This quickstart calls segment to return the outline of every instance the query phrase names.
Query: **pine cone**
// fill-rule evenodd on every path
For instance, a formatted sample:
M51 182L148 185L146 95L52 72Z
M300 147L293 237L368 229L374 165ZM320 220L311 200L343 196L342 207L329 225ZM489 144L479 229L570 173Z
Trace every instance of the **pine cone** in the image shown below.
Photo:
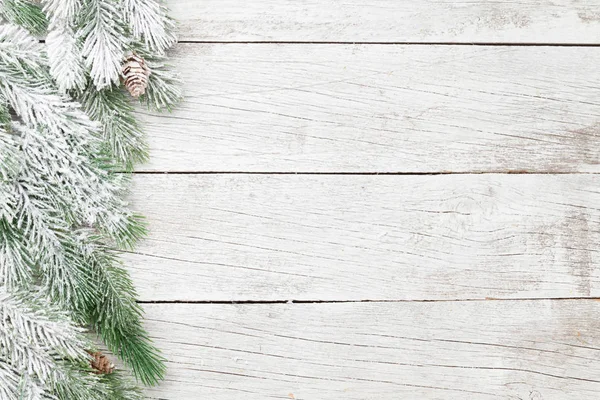
M146 65L145 60L134 53L132 53L127 57L122 69L122 73L125 86L131 95L133 97L137 98L145 93L148 83L148 77L150 76L151 72L148 66Z
M115 367L108 358L100 352L96 352L94 353L90 353L93 358L91 361L91 366L95 371L96 374L109 374L114 371Z

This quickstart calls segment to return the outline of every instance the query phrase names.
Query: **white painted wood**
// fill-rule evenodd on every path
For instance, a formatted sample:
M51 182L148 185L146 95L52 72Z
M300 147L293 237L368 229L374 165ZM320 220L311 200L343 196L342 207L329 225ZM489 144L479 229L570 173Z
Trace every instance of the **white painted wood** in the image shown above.
M236 0L169 0L173 16L180 22L180 36L182 40L222 41L381 42L492 42L515 43L531 42L540 43L600 43L600 18L598 2L593 0L564 0L524 2L485 0L462 2L431 0L414 0L410 1L390 0L365 1L361 0L256 0L252 1Z
M600 103L598 95L600 91L600 52L597 48L352 45L187 44L178 46L173 59L185 80L186 100L172 115L144 116L152 150L150 163L139 168L144 171L208 171L431 172L448 171L457 172L522 170L544 172L600 172Z
M175 400L287 399L306 400L394 400L398 399L491 400L499 399L548 400L597 400L600 396L600 303L596 301L483 301L465 302L230 305L183 304L175 305L145 305L148 328L169 361L167 378L161 387L147 390L150 399Z
M260 300L384 300L583 297L600 295L600 253L597 249L600 242L600 175L443 175L439 176L237 175L138 175L134 177L133 200L135 209L146 215L150 224L151 236L138 248L138 253L125 256L143 300L223 301Z

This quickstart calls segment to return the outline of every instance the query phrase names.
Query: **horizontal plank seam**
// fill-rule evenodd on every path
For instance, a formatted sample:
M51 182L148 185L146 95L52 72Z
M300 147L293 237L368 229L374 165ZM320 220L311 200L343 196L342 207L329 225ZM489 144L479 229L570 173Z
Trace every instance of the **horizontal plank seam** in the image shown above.
M144 171L134 171L133 174L140 175L354 175L359 176L382 175L413 176L427 176L450 175L595 175L599 173L595 172L574 172L552 171L525 171L517 170L495 171L464 171L450 172L446 171L436 172L374 172L372 171L358 172L336 171L332 172L319 172L301 171L297 172L289 171L276 171L272 172L264 171Z
M277 44L300 45L392 45L415 46L467 46L510 47L600 47L600 43L563 43L559 42L553 43L523 42L522 43L516 42L437 42L433 41L413 42L408 41L402 42L354 41L220 41L198 40L179 40L177 44L221 44L226 45L247 44L268 45ZM45 39L39 39L38 44L45 44Z
M177 43L184 44L279 44L302 45L395 45L418 46L484 46L507 47L600 47L600 43L563 43L559 42L553 43L523 42L521 43L515 42L437 42L433 41L427 42L413 42L409 41L391 42L367 41L222 41L200 40L181 40Z
M259 300L219 301L201 300L197 301L175 300L140 300L136 302L139 304L197 304L232 305L243 304L254 305L285 304L335 304L358 303L435 303L458 302L478 302L501 301L512 301L516 302L521 301L600 301L599 297L553 297L539 298L498 298L489 297L485 298L446 299L417 299L413 300L403 299L393 299L389 300L377 299L349 300Z

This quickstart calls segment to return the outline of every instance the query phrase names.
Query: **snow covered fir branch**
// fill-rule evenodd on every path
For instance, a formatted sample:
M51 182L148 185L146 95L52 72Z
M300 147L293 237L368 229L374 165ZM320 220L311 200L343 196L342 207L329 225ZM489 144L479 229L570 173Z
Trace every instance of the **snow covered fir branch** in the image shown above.
M8 400L35 399L78 399L101 400L112 399L137 400L142 398L141 393L129 380L118 373L98 374L92 371L89 361L90 354L83 349L93 349L93 344L85 337L83 329L77 327L71 320L68 314L41 298L36 297L32 292L9 295L4 288L0 288L0 367L0 398Z
M146 228L142 217L130 211L126 198L130 173L136 164L147 160L148 150L143 133L134 113L133 99L154 110L170 109L182 98L178 79L165 63L167 49L175 43L174 25L159 0L46 0L41 2L22 0L0 0L0 203L0 399L140 399L141 393L122 372L94 370L93 355L98 353L88 336L97 334L109 350L119 357L141 383L153 386L165 376L164 360L142 326L142 308L137 304L134 286L118 256L118 250L130 250L145 236Z

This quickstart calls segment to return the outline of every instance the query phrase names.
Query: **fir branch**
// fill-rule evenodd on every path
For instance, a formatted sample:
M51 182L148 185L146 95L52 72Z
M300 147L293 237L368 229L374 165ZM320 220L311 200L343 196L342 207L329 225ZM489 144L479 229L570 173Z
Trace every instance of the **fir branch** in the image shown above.
M152 73L149 80L145 95L141 97L141 102L157 111L167 110L170 111L183 99L183 93L181 89L181 82L178 76L171 70L169 66L165 64L156 57L147 61Z
M41 64L43 60L42 54L39 50L39 44L27 31L14 25L6 24L0 25L0 59L3 63L14 66L22 65L25 68L33 70L39 73L42 69ZM3 99L3 107L6 100L7 99Z
M40 35L46 32L47 26L47 19L41 8L36 4L29 1L21 0L3 0L0 4L0 15L8 22L23 27L33 34Z
M0 93L28 127L44 126L58 134L66 132L74 136L78 135L91 138L99 145L100 139L86 133L98 130L98 126L94 123L79 109L77 104L70 101L62 95L54 88L45 68L46 60L37 41L23 30L12 25L1 25L0 30Z
M79 255L87 245L79 240L79 234L73 227L92 225L104 236L104 240L121 248L131 249L145 233L145 225L139 216L128 211L125 202L121 200L125 192L126 177L120 174L109 174L77 153L64 136L53 136L50 131L30 129L14 122L12 130L20 135L21 144L20 151L24 167L13 187L16 192L16 203L13 207L17 214L14 220L24 239L34 251L42 273L42 281L48 292L55 300L64 304L81 305L92 295L91 284L87 278L86 265L81 263Z
M135 164L147 161L148 157L148 147L143 133L134 115L134 109L123 91L117 88L97 90L91 85L84 92L80 100L85 110L91 118L101 123L103 127L104 139L111 157L127 171L132 171Z
M59 227L53 231L65 231L70 226L93 226L113 240L118 247L130 249L145 233L144 223L138 216L127 209L127 203L123 200L128 182L128 177L120 174L111 174L99 162L100 160L91 160L83 154L78 154L77 150L85 149L86 141L62 135L54 135L51 131L29 129L14 122L13 129L21 134L23 159L27 166L28 177L21 176L28 193L36 193L35 197L24 203L36 205L39 210L52 206L47 199L58 199L69 208L49 213L46 225ZM39 153L46 153L45 158L38 157ZM51 215L60 215L58 219L51 219ZM45 178L40 187L39 178Z
M97 300L88 304L86 319L90 321L94 330L99 333L110 351L118 355L127 365L131 367L136 377L147 385L154 385L164 378L165 369L164 360L158 349L151 344L149 337L142 325L142 309L134 300L137 296L134 286L128 274L114 254L108 251L99 240L91 235L86 238L88 244L84 264L91 268L90 272L94 278L94 286L96 293L91 298Z
M81 2L78 0L44 0L44 11L48 14L50 22L46 39L47 49L51 75L55 80L60 90L64 92L70 90L83 90L87 80L85 67L80 42L77 38L74 29L79 12L81 8Z
M0 106L0 183L8 181L14 178L20 169L20 161L18 156L18 143L9 132L11 126L9 125L10 117L4 107ZM2 210L0 210L0 219L2 216ZM0 197L2 192L0 187ZM0 205L4 204L1 201Z
M0 25L0 97L4 98L22 122L14 120L6 124L1 134L3 144L12 148L19 161L17 170L11 171L7 163L0 164L5 180L0 188L10 202L2 231L10 241L8 252L23 246L27 255L20 268L36 275L43 290L54 302L70 312L82 324L91 324L113 351L121 356L143 383L152 384L163 377L165 367L162 358L149 339L141 324L141 310L135 301L135 291L127 274L108 247L131 248L145 233L145 226L141 218L128 210L124 197L128 180L127 175L110 173L114 168L110 156L103 153L103 142L97 127L76 104L65 99L51 83L44 66L45 60L30 38L21 30ZM53 358L35 348L22 353L15 350L24 347L20 341L6 339L5 356L21 367L26 363L34 366L37 381L54 381L53 391L58 398L93 399L92 394L72 392L71 383L64 386L59 382L77 382L80 368L73 369L68 365L56 366L61 375L60 380L47 375L44 368ZM28 285L29 274L15 274L23 288ZM85 388L97 387L96 383L89 381Z
M23 376L20 372L0 357L0 398L4 400L57 400L57 398L51 394L35 380L27 376Z
M143 42L148 49L161 55L178 40L174 32L174 22L167 17L168 9L158 0L124 0L124 14L128 23L134 38Z
M50 72L62 92L73 90L83 90L87 81L86 72L80 46L71 27L63 20L55 20L50 25L49 31L46 38L46 42L49 60Z
M89 367L90 357L86 349L92 349L91 345L83 335L83 330L74 326L67 313L57 308L43 298L33 294L36 290L31 290L26 294L10 295L0 286L0 393L3 399L44 398L71 400L99 400L103 399L126 400L141 400L141 395L135 386L120 374L114 373L109 376L100 376L93 373Z
M0 398L8 400L19 400L36 398L36 396L32 394L27 394L23 393L23 389L21 387L22 378L16 369L4 361L0 359ZM40 388L38 391L37 398L41 397L40 391L43 392Z
M0 285L5 286L8 290L29 286L32 280L33 261L25 245L21 232L16 229L8 223L7 219L1 217L0 222Z
M82 336L83 330L74 326L70 320L68 313L48 303L33 291L19 295L9 294L5 289L0 287L0 335L13 335L18 338L27 338L26 342L33 344L34 348L45 349L51 348L55 353L73 360L85 360L89 357L84 350L89 344ZM51 372L51 368L41 369L43 375L48 376ZM26 353L26 349L18 350L13 346L15 352ZM16 367L28 367L26 363ZM7 344L3 349L12 348ZM23 300L26 296L27 301Z
M167 110L170 111L183 99L182 84L180 78L166 63L166 57L155 54L145 47L143 43L137 43L134 47L136 53L143 57L152 73L149 77L145 95L140 97L140 102L148 107L157 111Z
M117 0L88 0L83 9L83 25L78 34L85 38L82 51L86 65L90 70L90 74L97 89L101 90L119 82L121 64L124 58L125 39L124 30L121 24L121 11Z
M70 204L73 214L67 222L89 225L97 224L100 229L115 240L119 245L130 246L144 234L138 218L126 210L126 204L122 199L127 178L110 174L103 168L100 151L103 143L97 131L98 125L93 122L80 110L78 105L68 101L51 86L48 77L35 61L42 62L30 40L22 37L22 32L7 28L0 32L0 79L0 92L28 126L12 123L12 129L20 134L23 144L22 150L24 159L29 163L27 170L30 174L31 180L24 179L18 188L22 206L28 208L33 215L48 216L47 220L53 219L45 225L56 225L65 230L59 219L53 217L56 213L44 213L45 205L44 199L62 195L66 204ZM47 185L41 189L36 186L43 175L55 186ZM15 45L5 39L16 33L18 41ZM87 157L99 157L100 163L92 164ZM40 195L34 198L26 195L28 189ZM43 194L43 189L53 191ZM38 157L43 152L46 158ZM43 238L37 234L37 239ZM44 231L40 229L32 232ZM51 241L56 244L56 239Z
M19 396L14 398L47 398L81 400L101 400L109 390L85 366L90 356L83 350L88 344L82 334L82 330L75 327L66 314L39 297L32 297L32 293L17 295L10 295L0 287L0 374L8 384L8 398ZM60 396L60 387L70 387L70 396ZM18 386L14 385L18 380Z
M9 125L11 124L12 118L9 111L7 101L2 97L0 97L0 127L3 131L4 130L10 129Z
M110 399L129 400L142 400L143 396L140 390L128 379L118 372L115 372L103 375L101 379L103 383L107 385L110 389L111 394Z
M169 109L182 98L178 79L165 64L164 51L174 43L173 24L160 0L42 0L50 22L47 40L48 58L41 50L36 39L23 30L9 25L0 25L0 286L0 368L0 397L10 399L94 400L98 399L139 400L142 395L128 380L117 374L98 376L89 372L87 350L89 346L70 318L95 330L113 352L121 357L143 383L152 385L165 376L164 360L142 326L142 309L135 301L135 289L126 271L111 249L130 249L147 233L143 219L129 210L125 197L130 177L113 172L118 168L131 171L134 165L147 159L148 150L141 130L133 115L133 108L122 90L118 88L125 51L135 50L144 57L152 72L143 102L155 109ZM5 0L0 5L0 15L39 34L46 28L46 20L38 7L24 0ZM44 293L25 302L2 291L8 288ZM83 102L83 108L68 98L67 93Z
M43 11L49 15L51 21L63 20L70 24L73 24L77 17L81 9L82 0L42 0L43 4L44 4Z
M105 400L107 399L122 400L115 397L110 397L112 390L106 383L102 382L101 378L91 372L87 366L87 363L81 363L78 367L64 363L58 363L58 367L61 374L60 378L51 382L52 394L56 396L57 400Z

